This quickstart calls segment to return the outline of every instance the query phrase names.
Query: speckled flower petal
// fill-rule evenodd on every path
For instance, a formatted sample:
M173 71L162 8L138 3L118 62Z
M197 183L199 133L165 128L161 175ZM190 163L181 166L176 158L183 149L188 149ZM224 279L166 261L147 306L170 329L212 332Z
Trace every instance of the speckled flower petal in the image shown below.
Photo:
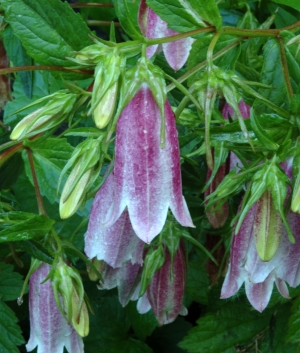
M141 266L138 264L133 264L129 261L121 267L117 268L114 268L108 265L107 264L103 276L103 282L99 284L99 289L110 289L118 287L119 300L122 306L125 307L135 294L136 289L139 284L141 276Z
M177 220L181 225L189 227L194 227L186 202L182 194L181 168L180 163L180 152L178 140L178 135L176 125L175 116L168 101L167 100L165 107L166 135L166 146L161 152L165 154L165 158L167 162L165 165L165 175L171 174L170 177L171 178L170 205L171 210Z
M264 282L258 283L253 283L249 281L245 281L245 288L247 297L253 307L260 312L262 312L267 306L269 302L272 293L274 280L274 275L272 272L265 280Z
M162 44L163 51L166 59L169 65L176 71L183 67L187 60L193 43L194 39L189 37L171 42L165 43ZM166 25L165 33L164 31L164 36L173 36L179 33L169 28Z
M126 206L127 206L132 226L137 236L148 244L155 236L160 233L165 222L169 205L177 219L182 225L192 225L182 194L178 141L174 118L174 115L170 116L170 107L166 105L166 146L162 149L160 145L160 137L161 117L159 109L148 85L143 84L138 92L125 108L118 121L116 136L115 165L114 169L115 177L115 187L114 202L107 219L105 226L110 227L118 219Z
M165 248L165 261L163 265L154 275L147 290L147 296L153 311L160 325L168 324L174 321L180 312L182 306L182 302L184 294L186 275L186 267L185 248L182 242L175 255L173 264L172 263L169 251ZM171 277L172 265L174 265L173 272L174 277L172 281Z
M106 227L103 225L107 216L107 211L112 203L113 202L114 188L114 175L111 173L97 194L93 203L87 232L85 236L85 252L90 259L97 256L98 260L103 260L111 266L114 267L121 267L123 263L129 260L133 263L143 264L143 251L144 243L137 237L132 228L126 208L117 221L111 227Z
M51 283L50 280L42 284L40 283L48 276L51 267L47 264L42 264L31 276L30 280L29 297L30 325L30 338L26 348L28 352L37 347L37 353L47 353L51 352L59 353L63 353L64 347L66 347L69 353L82 353L84 352L82 339L76 332L71 325L69 325L59 310L55 301Z
M256 206L255 208L255 204L250 210L246 216L238 233L239 234L234 235L232 240L230 258L230 262L228 270L222 287L221 294L221 298L226 298L230 297L236 293L247 278L247 272L244 266L246 261L250 242L253 236L252 234L253 230L253 225L255 214Z

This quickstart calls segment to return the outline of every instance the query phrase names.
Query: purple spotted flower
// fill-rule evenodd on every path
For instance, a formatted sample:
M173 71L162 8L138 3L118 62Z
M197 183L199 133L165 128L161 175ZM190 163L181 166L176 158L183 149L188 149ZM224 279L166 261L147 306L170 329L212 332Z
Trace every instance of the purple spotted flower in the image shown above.
M30 338L26 346L27 352L31 351L37 347L37 353L47 353L51 352L56 353L63 353L65 347L69 353L83 353L84 351L82 338L78 335L71 325L69 325L59 310L55 301L50 279L41 285L41 283L47 276L50 270L50 266L44 263L32 274L30 279L29 298L30 324Z
M254 205L245 218L238 234L234 236L232 242L229 268L221 292L221 298L228 298L235 294L244 282L247 296L252 306L261 313L266 307L271 297L274 281L278 290L283 297L289 298L289 294L286 282L292 287L297 287L300 283L300 270L299 266L300 250L300 215L294 213L290 211L287 218L296 239L296 244L292 244L288 239L285 229L284 228L279 247L274 257L269 261L265 262L260 259L256 251L254 235L254 221L257 205Z
M115 268L121 267L124 263L130 260L132 264L143 264L143 253L144 243L136 235L131 225L127 209L125 209L119 218L112 226L108 227L103 225L104 221L106 218L108 209L112 204L114 196L115 182L114 172L112 172L96 195L92 208L87 232L85 236L85 252L87 257L91 259L95 257L99 260L103 260L112 267Z
M159 17L151 8L146 5L146 0L141 0L139 10L138 20L139 26L144 36L148 38L161 38L171 36L178 34L178 32L168 28L168 24ZM171 42L166 43L162 44L162 49L164 53L167 61L170 66L176 71L180 69L184 65L187 60L192 44L194 40L188 37ZM150 58L157 52L161 50L160 45L152 45L147 48L147 57Z
M159 108L148 85L144 83L139 90L120 115L117 125L115 148L114 176L115 180L113 202L110 208L104 225L109 228L117 221L127 207L129 216L133 229L137 236L145 242L150 243L153 238L161 232L166 220L168 209L170 208L178 222L184 226L194 227L186 203L182 194L179 146L175 121L175 117L168 102L165 105L165 130L166 134L165 147L161 147L160 129L162 120Z
M186 279L186 250L183 242L181 242L175 254L173 261L169 252L165 246L165 261L163 265L154 275L147 290L147 297L154 313L160 325L168 324L174 321L179 314L183 315L187 315L187 309L182 304L184 294Z

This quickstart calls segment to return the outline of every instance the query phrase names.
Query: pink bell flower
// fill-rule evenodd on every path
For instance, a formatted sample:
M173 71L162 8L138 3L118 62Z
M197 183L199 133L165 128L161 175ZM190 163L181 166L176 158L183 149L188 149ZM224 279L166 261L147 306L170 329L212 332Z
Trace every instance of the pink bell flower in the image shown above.
M115 148L114 176L115 180L114 199L107 216L105 226L110 227L116 222L127 207L131 223L134 231L140 239L147 243L151 242L154 237L160 233L165 223L169 207L179 223L184 226L194 227L184 198L182 194L180 156L175 118L169 103L165 103L165 130L166 136L164 149L160 145L160 132L162 119L159 108L148 85L143 83L139 90L120 115L117 125Z
M172 262L170 253L166 247L165 250L165 261L163 265L154 275L147 290L147 296L152 309L160 325L168 324L174 321L179 314L184 315L188 314L186 308L182 306L186 280L186 252L183 241L181 242Z
M55 301L52 287L51 280L46 281L45 283L41 284L50 272L50 265L43 263L31 276L30 280L29 295L30 327L30 338L26 346L27 352L34 350L37 346L37 353L63 353L65 347L69 353L83 353L84 351L82 339L68 323L59 310Z
M119 218L112 226L108 227L103 225L107 215L107 211L113 202L115 185L114 180L114 173L112 172L108 177L96 195L91 210L88 228L85 238L85 252L87 257L91 259L95 257L99 260L103 260L112 267L115 268L121 267L124 263L130 260L132 264L143 264L143 254L144 242L137 237L131 225L127 209L125 209Z
M230 261L229 267L224 281L221 293L221 298L228 298L235 295L244 282L247 297L253 307L257 310L261 312L266 308L271 297L274 281L279 292L284 298L289 298L287 283L292 287L297 287L300 283L300 271L299 267L300 249L300 215L290 211L287 218L296 240L296 244L292 244L288 239L287 233L284 227L279 247L274 257L269 261L265 262L260 259L256 251L254 235L255 214L258 207L256 203L247 214L237 235L233 236L231 248Z
M151 58L156 52L160 51L161 46L168 64L176 71L183 67L183 66L187 60L194 39L188 37L186 38L180 39L172 42L164 43L161 45L152 45L147 48L146 54L148 58ZM168 28L168 24L159 17L151 8L146 5L146 0L141 0L139 9L138 20L139 26L143 35L147 38L161 38L175 35L180 33Z

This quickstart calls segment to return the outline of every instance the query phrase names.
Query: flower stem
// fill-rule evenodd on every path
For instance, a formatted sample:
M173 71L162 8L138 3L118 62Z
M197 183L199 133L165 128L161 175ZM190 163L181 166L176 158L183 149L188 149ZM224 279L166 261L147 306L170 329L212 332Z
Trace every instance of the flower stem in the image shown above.
M175 41L181 39L185 38L202 33L211 32L215 32L217 28L213 27L204 27L206 28L202 28L186 32L182 33L178 33L178 34L162 38L144 38L144 43L148 45L159 44L161 44Z
M42 214L47 216L47 214L44 207L42 197L41 195L37 177L34 165L34 163L32 151L30 148L26 147L27 152L30 166L32 176L34 185L37 202L38 206L39 214Z
M280 51L281 63L282 61L282 67L284 79L286 85L288 97L288 98L290 102L294 94L293 91L290 78L289 71L286 58L284 45L283 38L279 36L278 35L278 40Z

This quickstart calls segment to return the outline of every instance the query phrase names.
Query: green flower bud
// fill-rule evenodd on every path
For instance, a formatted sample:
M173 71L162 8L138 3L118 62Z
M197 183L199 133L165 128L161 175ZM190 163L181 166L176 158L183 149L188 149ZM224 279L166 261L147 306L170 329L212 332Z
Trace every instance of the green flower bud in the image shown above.
M77 333L83 337L87 336L89 329L89 319L86 304L84 300L84 290L81 278L77 271L73 268L69 266L60 258L54 270L54 273L52 277L52 286L56 302L60 310L68 322L72 324ZM60 299L61 296L62 302Z
M280 214L275 208L274 203L272 199L271 190L266 190L257 202L256 207L256 212L254 220L254 233L256 248L258 255L262 261L269 261L273 258L277 251L280 243L282 232L282 222Z
M48 130L57 126L63 122L71 111L75 102L77 95L64 91L58 91L52 95L45 97L26 107L21 109L23 110L41 102L49 98L51 100L43 107L38 109L24 118L16 125L11 134L10 137L13 140L18 140L29 137Z
M115 110L118 92L118 82L121 71L122 66L124 63L124 59L119 56L116 52L112 52L96 66L95 73L95 79L92 96L91 105L91 109L89 110L89 114L93 114L93 116L95 123L98 128L104 128L109 122Z
M58 184L58 188L64 175L68 169L73 168L64 186L60 200L59 210L61 218L65 219L73 215L77 210L83 201L87 193L98 176L101 168L101 155L100 142L99 140L87 139L76 147L71 158L62 171Z

